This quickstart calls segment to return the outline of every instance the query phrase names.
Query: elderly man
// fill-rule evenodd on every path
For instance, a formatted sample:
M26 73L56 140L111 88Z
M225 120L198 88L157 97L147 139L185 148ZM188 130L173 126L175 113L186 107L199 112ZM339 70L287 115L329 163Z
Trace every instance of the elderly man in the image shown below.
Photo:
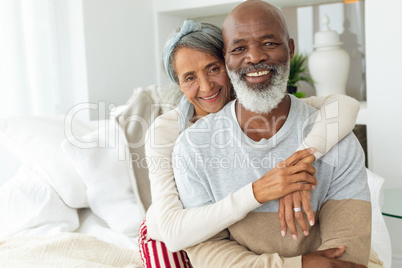
M224 52L227 69L237 95L237 100L230 102L219 112L199 120L179 138L174 150L175 176L181 199L185 207L197 207L216 202L245 185L263 176L266 172L291 155L309 129L308 120L315 111L294 97L286 94L287 79L289 72L289 64L294 52L294 42L289 37L286 24L279 10L273 6L262 1L246 1L234 9L227 17L223 26ZM318 185L311 193L311 206L315 212L316 224L310 228L308 236L299 235L296 241L289 235L282 238L277 220L278 200L267 202L240 221L211 239L187 250L194 267L363 267L367 265L370 251L371 207L362 149L354 135L350 134L328 153L315 163Z

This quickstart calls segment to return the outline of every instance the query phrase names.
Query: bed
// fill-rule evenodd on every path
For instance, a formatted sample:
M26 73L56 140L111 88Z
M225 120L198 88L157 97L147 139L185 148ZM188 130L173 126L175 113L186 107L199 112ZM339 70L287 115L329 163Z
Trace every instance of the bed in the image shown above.
M107 119L89 122L79 120L76 115L79 110L70 110L68 115L60 117L14 117L0 120L0 138L22 164L17 173L0 188L0 267L143 267L138 250L138 229L151 202L147 165L143 146L146 132L151 123L162 111L159 102L160 88L154 85L144 89L140 88L135 89L127 104L113 110ZM373 225L372 246L384 262L384 267L391 267L391 253L389 236L380 210L383 179L369 172L369 182L372 193L373 213Z
M14 117L0 120L0 137L3 142L22 164L15 175L0 187L0 267L143 267L138 250L138 230L151 200L143 143L148 126L161 113L158 105L159 87L153 86L144 89L140 88L135 89L127 104L113 110L108 118L104 120L86 122L78 119L78 110L71 110L66 116L56 117Z

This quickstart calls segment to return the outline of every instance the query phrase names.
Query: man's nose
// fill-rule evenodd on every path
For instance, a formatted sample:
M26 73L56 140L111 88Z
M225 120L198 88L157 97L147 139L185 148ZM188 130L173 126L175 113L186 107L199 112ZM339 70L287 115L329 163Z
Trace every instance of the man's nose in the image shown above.
M245 59L247 64L255 64L268 60L268 55L261 47L257 47L253 46L248 49L247 54Z

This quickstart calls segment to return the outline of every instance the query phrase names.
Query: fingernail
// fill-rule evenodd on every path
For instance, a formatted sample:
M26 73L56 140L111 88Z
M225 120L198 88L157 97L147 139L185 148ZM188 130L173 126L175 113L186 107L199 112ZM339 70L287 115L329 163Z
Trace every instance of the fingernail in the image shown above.
M309 222L311 227L312 226L314 225L314 221L311 221Z
M285 231L281 231L282 238L283 237L285 236Z
M297 236L296 235L292 235L293 239L296 240L297 240Z
M317 150L313 147L307 149L312 153L313 153Z
M308 236L310 234L306 231L303 232L304 236Z
M315 187L316 186L312 185L312 189L315 189Z

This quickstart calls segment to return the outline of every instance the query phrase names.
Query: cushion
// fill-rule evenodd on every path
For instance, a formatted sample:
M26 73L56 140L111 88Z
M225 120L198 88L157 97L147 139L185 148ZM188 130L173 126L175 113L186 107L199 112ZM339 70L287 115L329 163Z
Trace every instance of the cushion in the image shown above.
M110 228L114 230L132 237L137 235L137 231L143 218L145 217L145 212L142 206L141 201L137 203L137 199L132 189L131 175L132 171L127 151L127 146L123 132L121 132L115 120L109 120L107 126L86 135L80 139L83 146L75 146L67 139L63 141L61 145L64 152L69 157L86 186L86 193L89 205L92 211L109 225Z
M0 227L0 239L2 240L14 236L56 234L62 232L71 232L77 229L79 225L77 210L69 207L64 203L56 192L42 176L34 171L30 168L23 165L19 169L16 175L5 183L0 189Z
M75 137L80 137L94 130L89 125L75 118L22 116L20 117L12 117L0 120L0 137L11 152L26 166L30 167L47 180L49 184L53 187L67 205L73 208L78 208L87 207L88 203L86 197L86 189L85 185L75 170L73 165L63 153L60 147L60 143L67 137L78 142L79 140ZM65 125L68 126L65 132Z
M159 103L160 88L156 86L150 86L145 89L141 88L134 89L133 93L128 102L127 109L115 117L126 138L129 151L128 154L131 159L133 172L132 177L133 192L140 197L145 210L147 210L151 203L151 198L150 185L144 147L145 143L146 133L149 127L155 119L155 118L161 114L161 107L164 105Z
M381 212L382 204L383 193L382 189L383 189L384 178L381 177L367 169L368 180L368 184L370 189L371 196L372 212L372 235L371 240L372 248L377 252L379 257L384 263L384 267L390 267L392 256L391 246L391 242L387 227L383 216Z
M158 105L159 87L151 86L145 89L140 88L134 89L133 94L130 98L127 105L112 112L106 126L85 136L80 139L81 145L74 144L67 139L62 142L63 152L69 157L85 184L87 189L86 193L89 205L93 212L103 220L114 230L132 237L137 235L137 231L147 209L151 203L151 197L147 166L144 148L146 133L150 124L160 113L160 105Z

